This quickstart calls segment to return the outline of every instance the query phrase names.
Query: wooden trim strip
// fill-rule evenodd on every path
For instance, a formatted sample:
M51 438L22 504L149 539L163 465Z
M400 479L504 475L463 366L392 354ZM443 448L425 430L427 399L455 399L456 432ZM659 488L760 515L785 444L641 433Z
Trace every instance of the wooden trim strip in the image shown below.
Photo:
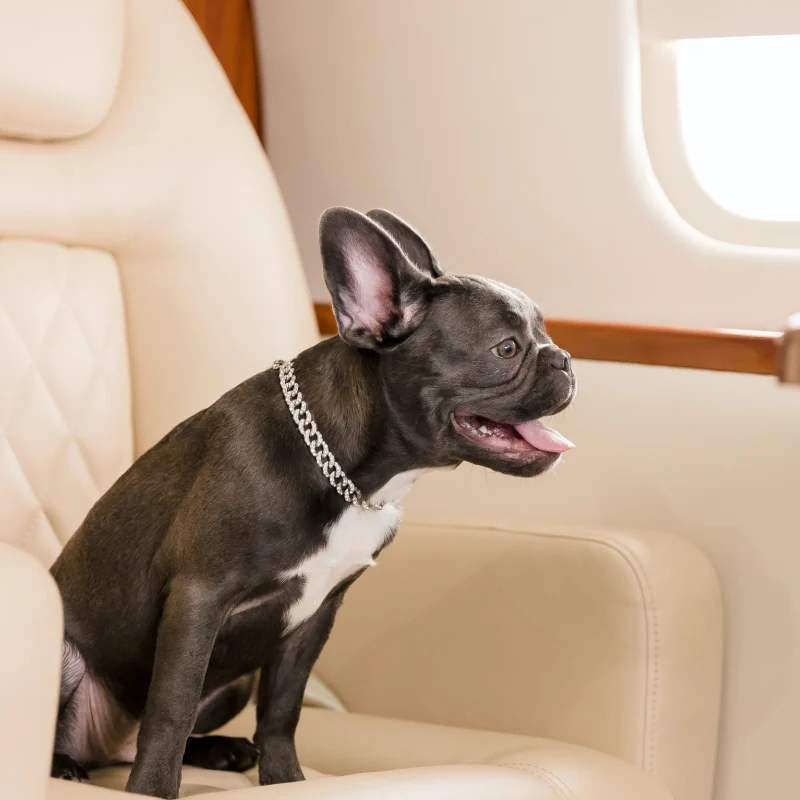
M256 130L262 132L259 83L253 16L249 0L184 0L185 5L194 17L227 75L233 88Z
M777 375L782 333L767 331L715 330L700 330L554 319L546 322L548 331L557 344L570 352L574 358L580 359L767 375ZM335 335L337 331L335 319L330 304L315 303L315 311L320 331L323 335Z
M314 303L314 309L320 333L324 336L335 336L338 332L338 328L331 304L327 303Z
M777 375L778 355L782 335L778 332L731 330L700 330L563 320L547 320L547 329L555 342L578 358L582 359L754 374Z

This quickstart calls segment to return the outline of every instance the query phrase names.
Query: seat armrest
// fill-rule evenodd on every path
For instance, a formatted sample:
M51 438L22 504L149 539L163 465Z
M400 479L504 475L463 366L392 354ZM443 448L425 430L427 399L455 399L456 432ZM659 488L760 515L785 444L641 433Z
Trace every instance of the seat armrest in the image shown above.
M0 648L3 654L0 658L0 797L39 800L46 796L52 756L60 677L62 641L62 607L57 587L49 574L32 555L0 542Z
M722 666L722 617L719 584L708 560L692 543L670 535L648 532L507 530L404 524L377 568L369 571L351 588L317 669L350 711L459 726L532 735L582 745L615 755L663 778L676 797L697 799L710 797L715 762Z

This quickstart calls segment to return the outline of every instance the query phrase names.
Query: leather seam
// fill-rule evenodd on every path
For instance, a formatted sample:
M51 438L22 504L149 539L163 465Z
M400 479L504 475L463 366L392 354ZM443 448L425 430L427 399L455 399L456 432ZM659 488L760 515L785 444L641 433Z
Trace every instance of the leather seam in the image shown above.
M540 533L488 525L475 526L416 523L411 522L406 527L449 529L456 527L472 531L491 530L516 535L584 542L602 546L621 557L630 569L637 583L643 603L647 655L645 669L645 689L642 750L640 767L652 774L655 769L657 742L657 717L660 686L660 644L658 615L653 590L646 570L634 553L624 544L586 531L580 532L558 531Z
M554 773L540 766L523 762L498 762L496 766L511 768L519 770L538 778L554 790L559 797L568 800L577 800L573 791Z

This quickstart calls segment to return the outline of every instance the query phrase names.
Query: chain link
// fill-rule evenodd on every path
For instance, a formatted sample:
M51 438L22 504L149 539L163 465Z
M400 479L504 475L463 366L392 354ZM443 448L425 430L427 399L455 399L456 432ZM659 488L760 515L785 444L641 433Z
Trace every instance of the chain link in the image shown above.
M298 385L294 371L294 362L278 360L272 366L278 370L280 384L284 398L291 415L309 450L332 487L350 504L360 509L378 511L384 507L384 503L373 504L363 498L362 493L345 474L328 447L317 427Z

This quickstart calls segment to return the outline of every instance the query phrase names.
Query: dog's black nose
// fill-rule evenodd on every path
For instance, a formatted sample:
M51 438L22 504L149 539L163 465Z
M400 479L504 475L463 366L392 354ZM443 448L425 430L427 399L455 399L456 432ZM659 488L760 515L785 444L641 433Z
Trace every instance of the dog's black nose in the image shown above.
M554 346L545 348L540 356L546 361L544 362L556 369L564 371L569 371L571 364L571 357L568 352L559 348Z

